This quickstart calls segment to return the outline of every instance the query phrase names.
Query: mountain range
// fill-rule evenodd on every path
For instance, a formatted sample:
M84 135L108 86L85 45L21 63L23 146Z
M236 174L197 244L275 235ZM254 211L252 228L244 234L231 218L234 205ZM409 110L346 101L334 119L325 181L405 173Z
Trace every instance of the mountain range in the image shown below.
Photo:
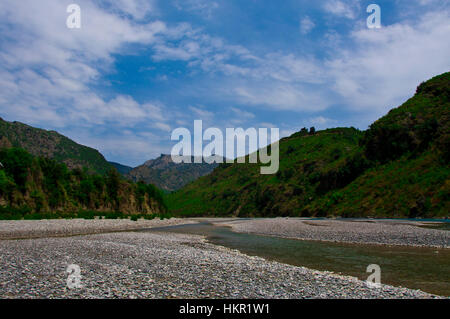
M173 162L170 155L162 154L159 158L145 162L144 164L133 169L124 176L135 182L142 181L146 183L150 183L155 185L164 191L169 192L177 190L189 183L212 172L219 164L208 164L204 162L196 164L195 163L189 164L184 163L178 164Z
M136 182L142 181L148 184L153 184L159 188L167 192L177 190L198 178L206 175L213 171L217 166L217 164L175 164L171 159L170 155L162 155L158 158L146 162L142 165L135 168L118 163L112 162L108 162L100 152L92 148L81 145L55 131L49 131L37 128L18 122L9 122L0 118L0 148L16 147L24 149L34 156L53 159L59 162L67 165L69 169L83 168L87 168L89 172L103 175L113 167L115 167L119 173L127 179Z
M280 141L280 169L276 175L260 175L260 164L175 164L169 155L162 155L135 168L107 161L99 151L79 144L54 131L48 131L17 122L7 122L0 118L0 172L0 206L9 205L36 210L47 209L51 211L71 209L122 210L128 213L165 212L166 203L170 213L179 216L228 216L251 217L263 216L372 217L450 217L450 73L444 73L418 86L414 96L375 122L365 132L352 128L337 128L318 131L304 129ZM165 202L157 189L148 184L153 184L166 192ZM124 176L119 178L113 167Z

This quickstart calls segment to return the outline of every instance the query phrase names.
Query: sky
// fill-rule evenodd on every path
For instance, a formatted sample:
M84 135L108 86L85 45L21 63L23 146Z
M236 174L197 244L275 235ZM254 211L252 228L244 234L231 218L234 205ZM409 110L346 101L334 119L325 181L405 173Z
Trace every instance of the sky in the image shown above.
M413 95L418 84L436 75L450 71L450 0L282 0L38 0L1 0L0 8L0 116L7 121L18 121L49 130L55 130L79 143L98 149L109 160L132 166L136 166L163 153L169 153L175 142L170 139L172 131L180 126L192 129L194 120L203 120L203 127L232 128L280 128L280 136L287 136L305 127L325 128L351 126L364 130L374 121ZM69 29L66 25L68 5L73 3L81 7L81 29ZM374 3L381 7L381 29L367 28L367 6Z

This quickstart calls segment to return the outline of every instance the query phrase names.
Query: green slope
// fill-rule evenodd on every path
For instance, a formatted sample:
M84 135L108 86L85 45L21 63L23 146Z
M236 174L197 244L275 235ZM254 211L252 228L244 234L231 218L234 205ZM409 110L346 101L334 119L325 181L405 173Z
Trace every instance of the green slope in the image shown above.
M259 164L223 164L209 175L199 179L179 191L169 195L168 200L169 209L174 213L185 215L211 215L224 216L228 215L247 216L271 216L299 214L303 207L309 203L316 194L329 186L320 181L322 175L328 174L332 171L338 171L350 164L352 157L347 155L358 152L358 141L362 134L358 130L350 128L338 128L319 132L314 135L302 134L295 134L291 137L282 140L280 144L280 171L275 175L260 175ZM345 175L346 180L351 180L353 176Z
M381 166L375 167L367 171L348 186L330 193L318 199L306 208L312 215L324 215L331 214L336 216L351 217L369 216L374 217L406 217L410 218L423 217L444 217L449 216L450 208L450 169L448 165L437 165L439 158L431 152L427 152L414 159L410 159L406 156Z
M445 73L420 85L415 96L377 121L365 133L349 128L330 129L310 135L303 131L280 141L280 170L277 175L267 176L260 175L257 164L240 164L222 165L211 174L196 181L167 197L170 211L181 216L314 216L437 217L448 216L450 187L449 150L450 73Z
M112 167L106 160L101 153L94 149L78 144L72 140L54 131L49 131L32 127L19 122L7 122L0 118L0 148L5 147L17 147L25 149L30 153L35 156L50 158L65 164L71 169L87 167L92 172L104 174Z
M0 218L26 218L37 214L46 218L69 217L80 217L80 213L89 212L88 217L99 213L113 217L118 217L123 215L138 215L147 216L162 215L166 213L166 207L163 201L162 193L154 186L141 183L136 184L122 179L117 171L113 167L106 175L88 174L86 170L77 169L69 170L66 165L51 159L33 156L23 149L17 148L5 148L0 151L0 160L2 164L0 168Z

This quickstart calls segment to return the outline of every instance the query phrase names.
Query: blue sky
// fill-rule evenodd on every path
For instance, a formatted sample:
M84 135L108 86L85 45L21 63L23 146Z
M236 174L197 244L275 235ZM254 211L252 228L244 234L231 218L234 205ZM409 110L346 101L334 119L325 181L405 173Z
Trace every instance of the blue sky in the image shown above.
M42 128L56 130L80 143L99 149L109 160L135 166L162 153L169 153L175 142L170 141L171 132L178 127L192 128L194 119L202 119L205 127L279 127L282 136L286 136L306 126L319 128L353 126L362 129L412 95L419 82L450 70L450 0L391 0L387 1L333 0L308 1L304 0L267 1L257 0L40 0L2 0L0 7L0 116L9 121L19 121ZM75 2L81 7L82 28L78 30L66 28L66 7ZM381 7L382 29L368 29L366 7L374 2Z

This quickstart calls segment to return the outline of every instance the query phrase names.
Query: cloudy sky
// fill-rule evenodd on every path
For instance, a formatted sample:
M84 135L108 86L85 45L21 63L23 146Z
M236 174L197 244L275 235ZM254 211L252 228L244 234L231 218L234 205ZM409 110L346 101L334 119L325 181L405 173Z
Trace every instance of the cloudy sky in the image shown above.
M202 119L205 127L278 127L284 137L306 126L320 128L350 126L366 129L369 124L412 95L421 81L450 70L450 0L282 0L19 0L1 0L0 8L0 116L9 121L19 121L42 128L56 130L80 143L99 149L109 160L135 166L170 150L175 143L169 140L172 130L178 127L192 128L194 119ZM382 29L368 29L366 7L375 2L381 7ZM81 9L81 29L66 28L67 5L77 3Z

